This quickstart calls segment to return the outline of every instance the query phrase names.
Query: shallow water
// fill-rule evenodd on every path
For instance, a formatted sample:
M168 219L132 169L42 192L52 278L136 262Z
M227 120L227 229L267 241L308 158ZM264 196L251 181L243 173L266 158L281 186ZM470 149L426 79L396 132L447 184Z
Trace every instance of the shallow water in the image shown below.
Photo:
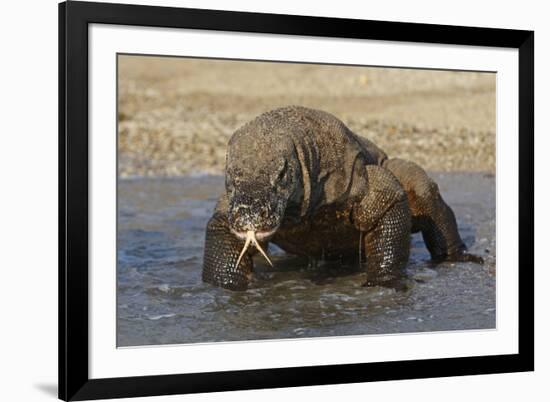
M363 288L364 276L356 266L343 267L333 263L308 264L307 260L286 255L274 247L269 247L276 268L267 267L261 259L255 259L257 268L251 288L245 292L230 292L201 282L201 270L205 225L223 188L223 178L210 176L167 179L124 179L119 181L117 296L117 345L123 346L344 335L375 334L495 328L495 176L477 173L432 173L444 197L455 211L461 235L471 251L485 257L486 263L482 266L469 263L446 263L433 267L419 235L413 235L411 257L407 269L408 291L400 292L383 288Z

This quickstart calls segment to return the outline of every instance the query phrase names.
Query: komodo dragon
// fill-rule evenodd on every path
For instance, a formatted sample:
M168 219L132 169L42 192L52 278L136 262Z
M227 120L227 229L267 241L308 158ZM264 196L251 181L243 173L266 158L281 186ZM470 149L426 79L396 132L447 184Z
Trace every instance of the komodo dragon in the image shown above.
M329 113L297 106L289 106L266 112L237 130L229 140L226 158L225 191L218 202L213 215L207 224L202 277L205 282L232 290L246 290L253 271L252 255L258 251L272 264L265 252L270 241L291 254L327 260L353 256L366 259L367 281L365 285L399 287L410 252L410 234L420 231L433 260L471 261L482 263L482 258L467 253L458 231L454 213L441 197L437 184L415 163L400 159L391 159L372 142L355 134L338 119Z

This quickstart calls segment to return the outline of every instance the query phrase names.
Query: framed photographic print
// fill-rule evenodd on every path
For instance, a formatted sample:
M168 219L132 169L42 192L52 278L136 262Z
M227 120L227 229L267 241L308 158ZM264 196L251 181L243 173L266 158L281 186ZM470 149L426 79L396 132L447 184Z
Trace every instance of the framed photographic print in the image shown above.
M68 1L59 5L59 145L60 149L59 352L59 396L64 401L525 371L534 370L533 243L534 32L527 31Z

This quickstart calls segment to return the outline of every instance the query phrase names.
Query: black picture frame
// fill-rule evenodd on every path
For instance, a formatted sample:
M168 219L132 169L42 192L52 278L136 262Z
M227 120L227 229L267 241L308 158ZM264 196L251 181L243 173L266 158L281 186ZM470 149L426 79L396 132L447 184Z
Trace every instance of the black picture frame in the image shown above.
M66 400L80 400L298 386L482 374L528 371L534 370L534 40L533 31L360 20L191 9L71 1L59 4L59 371L59 398ZM519 331L518 354L319 366L116 378L90 379L88 373L89 361L88 338L88 131L88 25L92 23L179 28L381 40L514 48L519 50L519 184Z

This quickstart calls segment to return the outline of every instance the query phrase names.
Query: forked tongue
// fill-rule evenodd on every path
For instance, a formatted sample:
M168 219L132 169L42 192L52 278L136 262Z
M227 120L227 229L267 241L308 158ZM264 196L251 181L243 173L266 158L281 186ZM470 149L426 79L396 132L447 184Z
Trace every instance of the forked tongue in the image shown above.
M241 260L243 256L251 244L255 246L260 252L270 265L273 267L273 265L269 258L255 237L255 232L253 231L247 231L245 243L237 261L236 265L236 269L238 267Z
M257 241L255 237L255 233L252 231L250 231L246 234L250 236L251 236L253 244L260 252L267 261L272 268L274 266L268 256L262 248L258 241Z

